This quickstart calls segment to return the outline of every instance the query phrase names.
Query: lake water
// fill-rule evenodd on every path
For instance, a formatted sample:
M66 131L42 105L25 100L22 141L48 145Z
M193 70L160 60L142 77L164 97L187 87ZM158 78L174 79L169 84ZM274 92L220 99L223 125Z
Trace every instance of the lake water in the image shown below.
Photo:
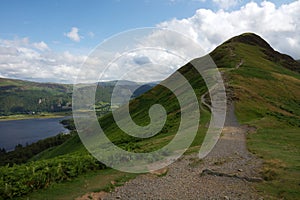
M18 143L23 145L30 144L39 140L44 139L48 137L54 136L62 132L65 133L69 133L68 129L65 129L63 125L58 122L68 117L63 117L61 118L54 118L34 119L18 120L4 121L0 121L0 148L4 148L8 151L13 150Z

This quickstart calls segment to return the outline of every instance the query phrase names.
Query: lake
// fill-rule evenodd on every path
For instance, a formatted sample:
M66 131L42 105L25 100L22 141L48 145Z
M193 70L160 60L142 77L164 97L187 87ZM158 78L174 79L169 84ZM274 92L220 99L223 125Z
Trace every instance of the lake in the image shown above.
M26 144L30 144L39 140L54 136L60 133L67 133L70 131L58 122L69 117L62 117L58 118L46 118L36 119L38 118L33 119L17 120L4 121L0 121L0 148L5 148L7 152L13 150L17 144L22 144L24 147Z

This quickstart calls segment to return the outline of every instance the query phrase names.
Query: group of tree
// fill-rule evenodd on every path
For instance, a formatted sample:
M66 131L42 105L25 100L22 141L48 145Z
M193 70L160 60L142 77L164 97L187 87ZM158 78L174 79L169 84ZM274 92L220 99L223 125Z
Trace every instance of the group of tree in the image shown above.
M65 134L61 133L55 136L41 140L38 141L34 143L24 146L20 144L16 145L15 149L12 151L7 152L4 148L0 149L0 166L8 165L11 166L15 164L19 164L27 162L29 159L41 152L49 148L57 146L63 143L70 138L76 133L72 132L69 134Z

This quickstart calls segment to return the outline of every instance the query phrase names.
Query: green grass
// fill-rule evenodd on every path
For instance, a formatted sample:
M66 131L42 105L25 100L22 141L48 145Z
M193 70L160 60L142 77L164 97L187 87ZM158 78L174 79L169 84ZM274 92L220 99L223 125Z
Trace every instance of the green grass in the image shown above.
M20 114L4 116L0 116L0 121L17 120L29 119L42 118L58 118L71 115L71 114L70 110L69 112L64 112L46 113L41 113L33 115L29 114Z
M238 94L239 100L236 104L236 112L238 119L241 123L249 124L258 128L257 132L248 136L248 147L250 151L256 154L264 160L263 168L261 172L266 181L256 186L258 190L268 198L298 199L300 195L300 189L299 185L300 175L300 148L300 120L299 105L296 100L300 98L298 91L299 87L291 82L288 92L279 86L278 80L263 87L257 84L247 85L248 80L242 79L238 87L235 88ZM268 98L264 98L257 93L264 93ZM254 82L262 83L264 82L255 80ZM242 80L244 84L241 84ZM288 99L286 102L284 99Z
M69 181L63 183L51 184L48 188L36 191L30 194L16 199L19 200L25 199L28 200L34 200L38 199L49 200L72 200L85 194L93 192L105 191L109 191L114 189L114 187L119 186L130 179L131 179L137 176L134 174L130 174L118 171L111 169L107 169L103 170L95 171L87 173ZM115 181L114 185L113 186L112 181Z
M258 190L263 194L271 198L298 199L300 195L299 183L300 173L300 139L299 128L288 126L280 122L273 118L274 119L266 119L260 123L255 123L255 125L260 127L256 133L248 135L248 139L247 142L249 150L259 156L264 160L264 165L261 171L261 174L266 181L257 185ZM274 122L279 124L275 126L267 127Z
M251 44L235 40L231 42L226 42L211 53L218 67L222 67L226 74L229 85L233 88L236 101L235 105L237 118L243 124L247 124L257 127L257 132L249 134L247 142L249 150L264 160L264 164L261 173L265 181L256 184L256 188L268 199L276 198L291 199L298 199L300 190L299 183L300 177L299 173L300 161L299 157L300 137L299 123L300 119L300 75L283 67L278 63L268 60L261 45ZM128 135L117 127L111 114L102 117L99 121L106 134L114 144L126 150L137 152L149 152L160 148L170 142L177 130L181 114L178 102L173 94L167 89L161 86L156 87L134 100L130 104L132 118L138 125L146 125L150 122L148 111L151 105L158 103L164 106L168 114L166 123L162 130L156 135L147 139L136 138ZM80 191L79 187L84 181L97 179L98 175L88 173L70 181L57 184L50 185L48 189L38 191L32 194L32 199L48 198L60 199L59 194L63 198L69 198L72 194ZM46 151L38 155L36 159L50 161L58 156L67 159L69 155L76 153L87 154L78 136L57 147ZM178 70L183 74L193 87L200 103L200 98L207 90L203 81L198 73L191 65L187 65ZM206 127L211 115L207 110L201 109L201 117L200 126L197 135L187 153L198 151L205 135ZM103 185L98 185L85 191L111 190L114 186L108 181L103 181ZM105 177L110 177L117 172L107 170ZM236 69L235 68L243 59L243 65ZM197 166L198 161L194 161Z
M72 153L77 152L85 153L86 154L88 153L82 143L78 135L77 134L75 135L64 143L56 147L50 148L34 156L31 160L32 161L47 159L55 158L55 157Z
M155 136L145 139L138 138L127 135L117 126L113 119L112 114L108 114L100 118L99 122L105 133L114 144L128 151L141 152L148 152L156 150L169 143L176 133L179 125L181 114L179 104L174 94L166 88L162 86L156 86L155 88L131 101L130 108L131 115L134 121L139 125L147 125L150 121L148 114L148 111L151 105L156 104L161 104L166 109L167 115L167 120L162 130ZM57 164L58 158L68 162L69 156L74 156L78 158L81 156L86 156L88 153L82 144L78 134L61 145L54 148L51 148L35 156L32 160L37 162L35 163L41 163L45 162L51 164L52 162ZM197 95L199 104L201 95L207 91L203 79L201 79L197 72L191 65L188 65L182 69L182 73L194 88ZM201 117L200 128L196 137L193 142L192 147L193 151L200 148L200 145L205 135L206 125L210 118L209 112L205 110L201 110ZM54 178L50 185L46 184L42 184L42 186L36 188L52 187L52 185L58 185L57 187L53 186L54 187L52 192L55 194L54 190L58 190L59 186L64 187L65 179L60 183L56 183ZM18 188L19 186L10 183L12 188ZM104 190L111 188L111 185L106 185ZM76 179L75 175L70 178L71 180ZM27 190L22 193L23 195L27 191L31 191ZM77 166L74 162L72 165ZM182 86L178 88L182 90ZM44 173L43 169L40 173ZM49 176L47 173L45 177Z
M261 183L257 183L256 187L266 199L299 199L300 193L300 155L300 101L300 75L283 67L278 63L268 60L264 53L263 48L257 45L251 45L243 43L239 43L235 45L234 55L238 58L243 58L243 65L237 69L231 70L225 70L229 81L229 85L234 89L235 101L236 115L240 123L255 126L257 131L248 135L247 144L250 151L263 159L264 163L261 170L261 174L265 181ZM240 63L237 59L236 64Z
M71 180L79 176L88 172L106 168L107 167L88 154L73 153L75 154L68 154L68 156L60 156L50 159L45 160L41 160L20 165L6 166L0 167L0 198L3 199L15 199L13 198L29 194L35 190L47 188L52 185L57 183L61 183L66 181Z

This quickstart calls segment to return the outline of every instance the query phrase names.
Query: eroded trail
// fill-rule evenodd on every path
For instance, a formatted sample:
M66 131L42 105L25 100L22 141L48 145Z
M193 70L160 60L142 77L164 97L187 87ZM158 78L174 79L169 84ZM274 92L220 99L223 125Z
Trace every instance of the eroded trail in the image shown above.
M228 108L227 120L222 135L215 147L205 159L199 160L196 154L186 155L168 167L168 171L166 175L162 177L151 174L140 175L135 179L128 182L123 186L116 188L114 192L105 195L101 194L101 199L262 199L258 194L253 187L253 182L261 181L258 175L258 171L261 165L261 161L248 152L246 145L246 139L245 135L250 128L239 125L234 115L233 105Z

